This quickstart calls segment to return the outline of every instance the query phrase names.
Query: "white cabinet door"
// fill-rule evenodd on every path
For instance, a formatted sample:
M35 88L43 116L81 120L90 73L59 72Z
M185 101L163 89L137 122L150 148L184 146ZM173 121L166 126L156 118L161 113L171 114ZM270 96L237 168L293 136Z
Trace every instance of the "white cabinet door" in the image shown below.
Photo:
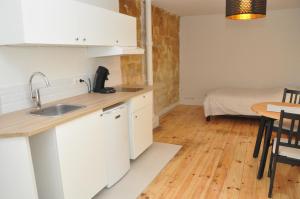
M103 113L103 130L105 131L105 135L107 156L107 167L108 187L112 186L120 180L126 173L130 168L129 146L128 123L128 114L127 105L122 105L113 110L109 110Z
M36 182L33 167L31 152L29 145L28 138L26 137L18 137L14 138L4 138L0 139L0 160L1 164L0 168L0 199L38 199L38 195L36 187Z
M100 113L95 113L64 124L56 128L58 155L60 164L63 189L65 199L86 199L91 198L103 188L107 185L106 174L106 161L104 143L104 135L101 129Z
M135 159L150 146L153 142L153 138L152 117L152 105L148 105L143 108L139 110L132 113L131 114L131 120L132 124L129 126L131 127L130 132L130 139L131 155L131 159Z
M67 0L62 1L60 0L24 0L22 6L23 4L23 16L24 39L24 43L35 44L54 44L61 45L65 44L70 45L79 45L78 22L77 13L81 13L81 9L80 4L73 1Z
M115 12L84 3L81 3L81 10L77 13L78 17L78 32L80 36L80 41L82 45L95 46L113 46L116 39L114 29L115 24L114 20Z
M116 41L116 45L119 46L126 46L130 47L133 46L137 46L137 22L135 17L133 17L121 14L116 14L114 19L115 23L115 27Z
M79 29L80 41L83 45L94 46L137 46L136 22L136 18L121 14L108 10L94 6L82 3L81 10L78 14L80 16L78 21L79 25Z
M1 0L0 5L0 22L3 30L0 36L0 45L65 45L88 46L136 46L136 18L124 15L89 4L73 0Z

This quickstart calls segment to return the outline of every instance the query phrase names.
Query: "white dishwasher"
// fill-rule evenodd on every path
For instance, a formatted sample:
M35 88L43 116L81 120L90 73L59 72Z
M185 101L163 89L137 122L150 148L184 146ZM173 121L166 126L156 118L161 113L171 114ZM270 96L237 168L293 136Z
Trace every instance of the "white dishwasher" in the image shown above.
M106 108L103 111L102 118L106 140L107 158L107 172L108 188L112 186L122 178L127 172L130 168L130 161L129 137L128 114L128 109L126 104L119 104Z

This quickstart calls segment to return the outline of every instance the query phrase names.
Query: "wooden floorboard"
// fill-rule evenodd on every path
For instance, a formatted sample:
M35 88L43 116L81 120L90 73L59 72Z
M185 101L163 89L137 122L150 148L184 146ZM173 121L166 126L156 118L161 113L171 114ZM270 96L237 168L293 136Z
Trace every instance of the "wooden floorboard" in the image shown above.
M180 105L162 118L160 127L155 130L154 135L155 142L178 144L183 146L179 152L160 173L141 195L139 199L207 199L221 198L228 199L267 198L267 194L269 185L269 179L266 174L267 168L262 180L257 180L256 177L259 164L259 160L252 157L258 126L258 121L253 119L225 117L215 117L211 122L206 122L203 112L203 108L199 106L188 106ZM279 164L275 180L273 198L286 199L286 198L295 199L300 198L300 171L299 167L293 167L286 165Z

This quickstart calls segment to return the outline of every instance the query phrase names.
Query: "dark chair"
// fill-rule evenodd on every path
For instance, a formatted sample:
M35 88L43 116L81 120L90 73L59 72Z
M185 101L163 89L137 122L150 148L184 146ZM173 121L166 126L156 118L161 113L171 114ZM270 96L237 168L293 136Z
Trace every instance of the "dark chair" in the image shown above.
M296 90L292 90L285 88L284 91L284 93L282 101L283 102L291 103L296 104L300 104L300 91Z
M300 114L294 114L281 111L277 136L273 141L273 146L271 155L269 168L268 175L270 178L270 184L268 196L271 198L272 196L273 187L276 170L277 163L281 163L288 164L294 166L300 166L300 124L299 126L300 118ZM289 129L287 134L286 134L286 129L283 129L283 126L284 120L289 121ZM286 138L281 137L284 133ZM295 127L297 124L297 129L295 132Z
M282 102L296 104L300 104L300 91L296 90L292 90L285 88L284 90ZM274 122L274 125L273 130L277 132L278 132L279 122L278 120ZM283 130L282 130L284 133L287 132L287 134L289 129L286 125L284 121L283 126ZM297 128L296 126L295 128Z
M260 125L256 141L255 148L253 153L253 157L256 158L258 157L259 152L262 139L264 134L266 134L267 128L267 118L262 117L260 123ZM300 91L296 90L293 90L285 88L283 94L282 102L298 104L300 104ZM273 130L274 131L278 132L279 122L279 120L275 120L277 121L274 121ZM286 126L284 121L283 128L283 133L288 133L289 128L287 127Z

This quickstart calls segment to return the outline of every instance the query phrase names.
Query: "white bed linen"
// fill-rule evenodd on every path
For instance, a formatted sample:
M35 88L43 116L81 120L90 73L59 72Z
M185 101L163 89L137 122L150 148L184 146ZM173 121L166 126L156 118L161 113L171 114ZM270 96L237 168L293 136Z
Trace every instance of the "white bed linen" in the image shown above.
M280 102L282 99L284 88L259 89L231 88L226 88L222 89L217 89L210 92L206 95L204 102L204 111L206 117L210 116L221 115L234 115L253 116L257 116L257 114L251 110L251 106L256 103L265 102Z

